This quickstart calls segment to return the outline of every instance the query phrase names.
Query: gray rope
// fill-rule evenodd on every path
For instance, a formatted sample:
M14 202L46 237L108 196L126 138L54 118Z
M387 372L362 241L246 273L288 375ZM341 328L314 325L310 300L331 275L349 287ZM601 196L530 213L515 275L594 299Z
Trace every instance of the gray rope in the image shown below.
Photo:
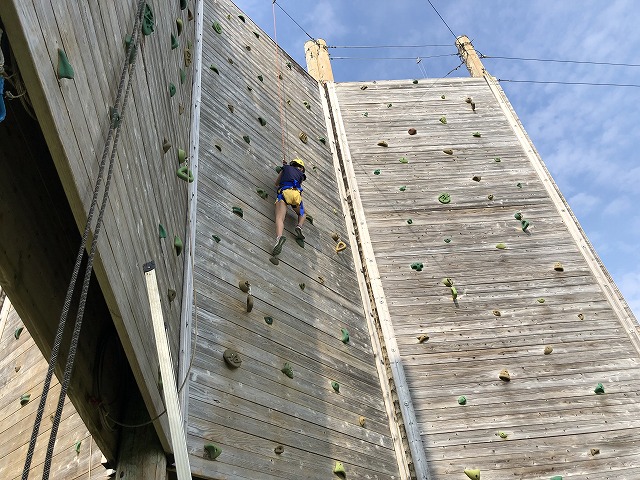
M92 244L90 257L86 269L85 278L73 336L68 356L60 399L53 423L43 474L43 480L48 480L55 441L64 402L75 355L88 287L88 278L90 279L94 254L108 193L114 157L119 136L119 124L111 121L100 164L91 204L76 261L66 296L50 357L48 370L46 375L26 458L21 480L28 480L29 473L48 393L53 375L71 302L80 268L98 198L113 132L117 129L112 152L105 190ZM140 28L140 20L146 0L140 0L138 6L133 29L132 41L127 50L116 97L115 110L118 111L119 106L129 65L129 60L132 50L137 47ZM131 83L130 74L122 110L126 105L126 99ZM135 54L131 63L131 72L134 68L136 58Z

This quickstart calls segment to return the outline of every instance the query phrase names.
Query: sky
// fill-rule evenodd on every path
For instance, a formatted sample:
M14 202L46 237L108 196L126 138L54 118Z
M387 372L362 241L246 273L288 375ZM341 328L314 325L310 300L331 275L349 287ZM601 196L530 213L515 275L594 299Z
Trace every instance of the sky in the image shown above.
M427 0L315 0L234 0L236 4L305 69L304 43L312 37L324 39L329 47L335 82L451 77L468 77L468 72L456 54L455 36L467 35L482 58L486 70L498 79L531 139L590 241L636 316L640 320L640 209L640 166L638 150L640 111L640 87L553 84L528 82L575 82L640 85L640 33L636 0L481 0L430 0L437 12ZM553 62L494 58L489 57L509 57L563 61ZM568 63L564 61L608 63L604 65L588 63ZM403 46L399 48L378 48L382 46Z

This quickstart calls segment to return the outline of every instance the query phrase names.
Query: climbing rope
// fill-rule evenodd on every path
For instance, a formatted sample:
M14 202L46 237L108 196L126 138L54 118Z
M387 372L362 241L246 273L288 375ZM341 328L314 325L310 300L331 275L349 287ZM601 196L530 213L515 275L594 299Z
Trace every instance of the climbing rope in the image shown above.
M71 278L49 360L49 367L46 375L26 458L21 480L28 480L31 463L51 381L53 375L72 298L77 280L98 198L98 194L102 181L112 138L113 144L102 200L91 245L91 249L86 267L83 285L74 329L70 346L58 403L52 426L43 469L42 480L48 480L50 472L55 442L75 358L93 263L103 217L107 202L120 130L120 123L113 115L101 160L87 220ZM125 57L115 102L114 111L122 118L125 110L132 82L132 73L135 67L136 55L132 55L137 47L140 33L141 18L144 10L145 0L139 0L130 44ZM120 103L128 70L129 78L120 111Z

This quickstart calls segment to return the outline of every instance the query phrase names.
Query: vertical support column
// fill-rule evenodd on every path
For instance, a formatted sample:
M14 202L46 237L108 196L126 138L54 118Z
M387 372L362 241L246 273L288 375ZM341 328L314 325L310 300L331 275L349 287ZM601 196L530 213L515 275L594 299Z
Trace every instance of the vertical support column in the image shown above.
M460 58L464 61L471 77L482 77L487 73L471 42L467 36L463 35L456 39L455 44L458 50Z
M308 73L319 82L332 82L334 81L327 44L323 39L306 41L305 46L305 53Z

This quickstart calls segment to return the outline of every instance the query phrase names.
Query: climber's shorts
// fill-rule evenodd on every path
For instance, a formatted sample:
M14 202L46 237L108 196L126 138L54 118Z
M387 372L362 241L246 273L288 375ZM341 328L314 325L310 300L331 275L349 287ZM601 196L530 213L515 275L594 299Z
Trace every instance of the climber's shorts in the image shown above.
M291 189L281 190L278 194L276 202L282 200L287 204L293 206L291 207L296 207L302 203L302 200L300 191L294 188L289 188Z

